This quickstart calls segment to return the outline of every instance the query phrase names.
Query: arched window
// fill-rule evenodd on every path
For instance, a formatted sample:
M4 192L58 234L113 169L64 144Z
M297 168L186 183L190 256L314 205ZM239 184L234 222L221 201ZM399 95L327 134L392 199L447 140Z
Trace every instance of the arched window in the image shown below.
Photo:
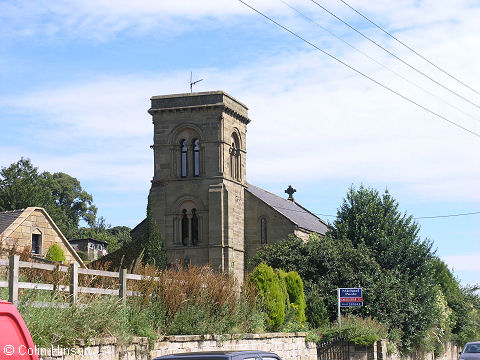
M187 211L188 210L184 209L182 211L183 214L181 222L181 236L182 244L185 246L187 246L189 241L189 220L187 215Z
M198 217L196 214L196 208L192 209L191 227L192 241L192 245L194 245L194 246L198 244Z
M195 176L199 176L200 174L200 150L199 141L198 139L194 139L192 142L193 148L193 160L194 166L193 175Z
M32 254L39 255L41 255L42 251L42 237L41 233L33 233L32 236L32 241L31 250Z
M267 242L267 222L266 218L261 218L260 223L260 243L262 244L266 244Z
M181 152L181 175L182 177L186 177L188 175L187 166L187 152L188 150L187 145L187 141L184 139L183 138L180 142Z
M241 172L240 149L240 144L238 138L238 137L235 133L233 134L232 135L232 142L230 150L230 175L233 179L240 180L241 178Z

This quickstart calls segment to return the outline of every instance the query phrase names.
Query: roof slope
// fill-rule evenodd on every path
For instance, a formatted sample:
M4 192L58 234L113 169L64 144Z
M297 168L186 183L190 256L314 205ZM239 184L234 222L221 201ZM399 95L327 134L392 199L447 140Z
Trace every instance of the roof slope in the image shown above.
M16 210L10 211L0 212L0 234L2 234L19 216L24 212L24 208L20 210Z
M321 235L325 235L328 230L327 224L321 219L294 201L287 200L260 188L250 184L248 184L247 191L283 215L299 227L309 231L316 232Z

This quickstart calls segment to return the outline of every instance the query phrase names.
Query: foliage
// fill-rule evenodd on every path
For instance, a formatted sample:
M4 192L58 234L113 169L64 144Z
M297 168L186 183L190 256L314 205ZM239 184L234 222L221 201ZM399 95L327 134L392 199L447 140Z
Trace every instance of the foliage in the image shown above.
M432 328L438 325L440 306L432 306L438 299L438 282L435 275L435 256L430 242L418 239L419 228L410 215L400 213L398 203L386 192L382 196L375 190L360 187L357 191L351 187L328 234L321 239L316 235L312 235L307 242L294 237L262 247L252 260L253 264L264 263L287 271L296 270L305 282L306 299L322 298L329 313L331 322L335 320L337 305L335 289L339 287L362 287L364 291L364 306L360 308L343 309L343 313L366 317L373 317L390 328L397 328L401 336L401 350L406 354L416 347L427 347L428 334ZM317 327L322 316L315 320L315 313L307 303L308 320ZM320 305L317 311L322 312Z
M298 322L303 323L306 321L306 317L305 313L306 305L303 282L299 274L295 271L289 271L284 278L286 284L286 288L288 295L289 303L292 304L295 309L295 317Z
M329 320L327 309L322 298L318 289L318 286L314 285L306 295L306 318L309 324L312 328L316 328L323 327L327 325Z
M160 230L152 214L151 210L151 206L150 197L149 197L147 206L146 227L146 232L143 237L140 241L144 243L144 248L145 250L143 260L144 264L154 264L160 269L166 268L167 264L167 254Z
M72 346L77 339L86 339L94 337L115 336L124 339L134 336L145 336L154 341L159 335L188 334L232 334L264 331L264 316L256 306L254 291L246 287L239 293L235 280L229 274L217 274L209 267L193 267L159 271L154 265L138 265L138 274L148 276L146 280L129 283L129 289L139 293L138 297L128 297L126 304L122 304L117 297L86 295L81 295L77 306L43 308L31 307L31 303L37 300L59 302L66 299L37 291L23 292L20 298L19 310L24 318L36 345L40 347L48 347L55 345ZM111 287L117 286L111 278Z
M388 330L386 326L371 318L370 317L364 318L349 315L342 318L342 325L340 328L336 323L328 325L319 329L322 339L323 340L327 341L339 336L342 336L358 345L368 346L381 339L387 338Z
M94 225L90 227L82 227L72 233L71 236L72 239L83 239L90 238L107 242L108 244L108 251L111 252L118 250L121 246L126 244L131 241L130 228L125 226L121 226L111 227L111 225L107 224L103 217L98 217Z
M90 225L94 223L97 210L93 203L92 196L83 190L78 180L65 173L60 173L39 172L29 159L22 158L17 162L12 164L8 167L3 167L0 171L0 211L15 210L32 206L43 207L49 214L65 236L70 239L71 232L76 230L81 219Z
M249 276L248 282L256 288L265 316L267 323L267 327L274 330L278 329L283 324L285 317L285 295L282 291L281 283L278 276L273 268L261 262L253 271Z
M52 244L49 248L47 253L46 256L46 260L52 261L55 262L64 262L65 260L65 255L63 249L57 244Z

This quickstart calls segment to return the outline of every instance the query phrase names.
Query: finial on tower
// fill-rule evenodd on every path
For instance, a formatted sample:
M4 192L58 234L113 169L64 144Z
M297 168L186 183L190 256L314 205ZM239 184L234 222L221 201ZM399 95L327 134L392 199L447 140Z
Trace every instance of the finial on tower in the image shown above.
M293 201L294 201L293 194L295 191L296 193L296 189L294 189L290 184L287 189L286 188L285 193L287 193L289 195L288 200Z

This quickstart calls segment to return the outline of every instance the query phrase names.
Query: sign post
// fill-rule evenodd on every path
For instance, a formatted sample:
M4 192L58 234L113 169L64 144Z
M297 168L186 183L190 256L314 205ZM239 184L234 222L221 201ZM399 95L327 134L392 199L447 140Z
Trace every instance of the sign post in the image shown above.
M359 307L363 306L363 297L362 288L337 288L338 308L338 323L341 328L341 310L340 312L341 307Z

